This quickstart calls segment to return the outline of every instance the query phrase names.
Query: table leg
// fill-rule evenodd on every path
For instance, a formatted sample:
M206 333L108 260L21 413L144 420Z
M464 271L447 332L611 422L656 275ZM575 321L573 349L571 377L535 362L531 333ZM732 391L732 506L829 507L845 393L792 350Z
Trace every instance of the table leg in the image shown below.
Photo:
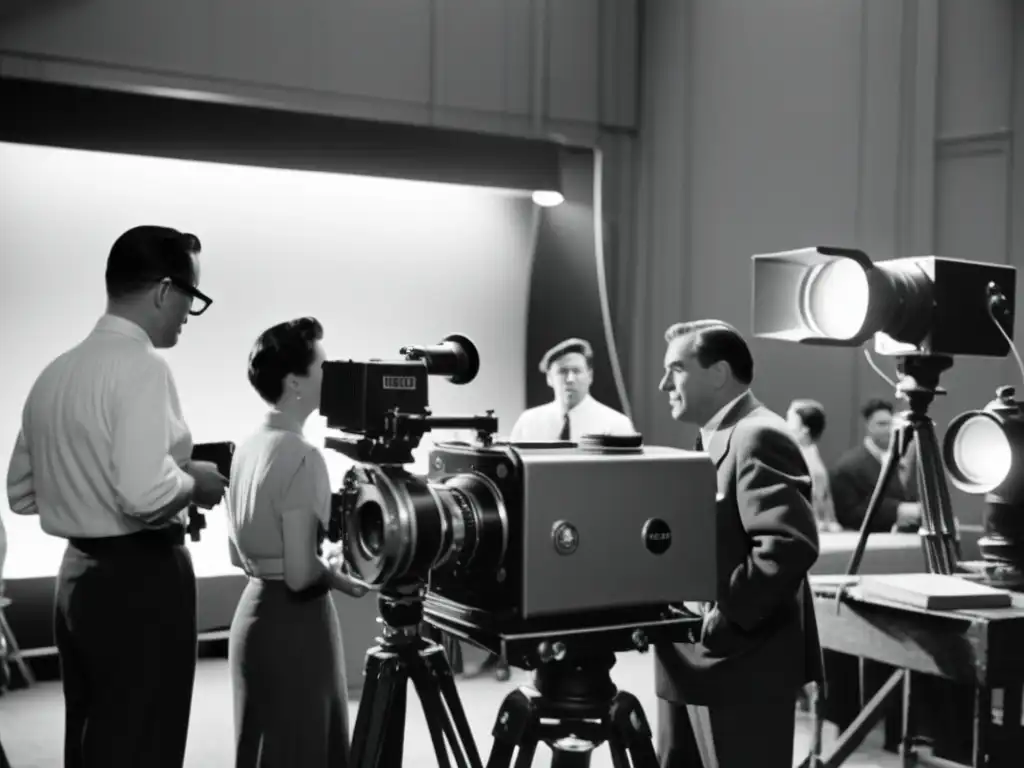
M824 719L824 703L819 684L813 681L807 686L809 709L812 716L812 731L807 768L821 768L821 761L822 739Z
M1024 687L1020 683L1003 687L1003 700L1002 723L998 731L996 753L1001 754L1019 755L1024 753L1024 727L1022 727L1022 708L1024 708Z
M917 764L915 744L915 729L911 719L912 713L912 680L913 676L908 670L903 676L902 699L902 731L899 752L902 768L911 768Z
M975 693L973 754L972 763L973 768L989 768L990 764L989 760L990 750L989 743L992 721L991 689L986 686L975 686Z
M884 716L886 704L899 689L908 673L901 669L894 672L886 682L874 695L848 728L840 736L829 757L821 759L814 755L810 755L800 764L800 768L811 768L815 766L822 768L839 768L862 743L867 735Z

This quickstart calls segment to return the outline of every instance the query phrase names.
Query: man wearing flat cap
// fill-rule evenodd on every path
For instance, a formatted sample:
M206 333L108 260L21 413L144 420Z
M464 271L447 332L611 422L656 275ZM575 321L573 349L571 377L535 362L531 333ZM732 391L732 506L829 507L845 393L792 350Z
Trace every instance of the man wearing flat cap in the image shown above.
M549 403L526 410L517 421L509 438L515 442L578 441L581 436L591 434L629 435L636 433L633 424L627 416L595 400L589 393L593 378L593 350L588 342L578 338L569 338L554 346L543 356L539 366L554 394L554 399Z

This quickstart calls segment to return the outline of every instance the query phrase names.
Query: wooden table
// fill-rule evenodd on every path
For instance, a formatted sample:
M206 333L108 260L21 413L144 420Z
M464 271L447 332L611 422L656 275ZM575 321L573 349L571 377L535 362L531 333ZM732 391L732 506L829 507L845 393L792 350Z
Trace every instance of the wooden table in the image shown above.
M843 764L883 716L886 702L901 693L904 711L900 752L904 767L923 763L948 767L956 764L919 754L911 703L911 672L944 678L971 686L974 690L973 767L980 768L1020 767L1024 762L1024 730L1021 726L1024 691L1024 595L1015 593L1013 607L1003 609L934 611L863 597L854 586L848 589L837 609L835 597L839 584L851 581L849 576L811 576L822 648L887 664L897 669L840 737L830 756L810 755L801 768L834 768ZM1003 690L1002 723L993 722L992 691ZM820 728L820 708L815 711Z

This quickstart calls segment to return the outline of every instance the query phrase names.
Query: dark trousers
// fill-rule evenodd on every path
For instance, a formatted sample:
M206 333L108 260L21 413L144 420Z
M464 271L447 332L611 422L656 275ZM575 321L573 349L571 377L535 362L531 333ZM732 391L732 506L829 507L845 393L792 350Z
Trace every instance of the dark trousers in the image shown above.
M0 768L11 768L10 764L3 749L2 743L0 743Z
M120 537L69 542L56 582L55 638L60 657L65 705L65 768L181 768L184 761L197 653L196 582L190 556L180 537L151 531Z
M661 768L792 768L795 728L796 692L789 696L751 701L739 699L730 705L712 707L679 705L662 699L658 701L657 749Z

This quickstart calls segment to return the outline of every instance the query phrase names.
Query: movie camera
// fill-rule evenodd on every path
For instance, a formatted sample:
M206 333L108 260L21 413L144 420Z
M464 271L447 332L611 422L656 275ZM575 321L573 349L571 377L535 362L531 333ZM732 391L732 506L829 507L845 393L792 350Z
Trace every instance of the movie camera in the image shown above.
M606 740L618 755L632 749L644 760L653 760L649 728L636 699L614 687L609 676L616 651L645 650L656 641L690 641L700 622L682 608L682 600L715 600L717 589L715 542L716 471L706 454L644 445L640 436L586 436L578 443L510 443L497 439L498 422L493 413L460 417L431 415L428 394L429 376L445 376L453 384L469 384L479 371L479 355L468 337L453 334L434 346L402 348L403 361L325 361L320 410L329 427L348 435L327 438L326 446L355 460L333 502L327 537L344 542L346 565L354 575L380 591L379 608L385 638L367 656L366 686L353 739L353 755L358 765L384 765L400 758L404 700L394 698L409 678L415 683L437 746L446 732L455 754L457 736L470 766L479 764L443 651L418 633L424 617L432 626L506 658L511 665L536 671L535 688L509 695L499 715L492 766L509 763L514 746L531 753L539 739L557 746L569 738L594 746ZM475 442L440 442L430 451L426 477L405 469L425 432L444 428L476 431ZM559 726L540 726L540 719L561 721ZM444 722L445 703L454 722Z
M224 477L230 477L231 468L235 446L233 442L227 441L195 444L191 456L191 461L203 461L213 463ZM186 530L192 541L197 542L201 539L201 531L207 527L205 515L196 504L191 504L188 509Z

